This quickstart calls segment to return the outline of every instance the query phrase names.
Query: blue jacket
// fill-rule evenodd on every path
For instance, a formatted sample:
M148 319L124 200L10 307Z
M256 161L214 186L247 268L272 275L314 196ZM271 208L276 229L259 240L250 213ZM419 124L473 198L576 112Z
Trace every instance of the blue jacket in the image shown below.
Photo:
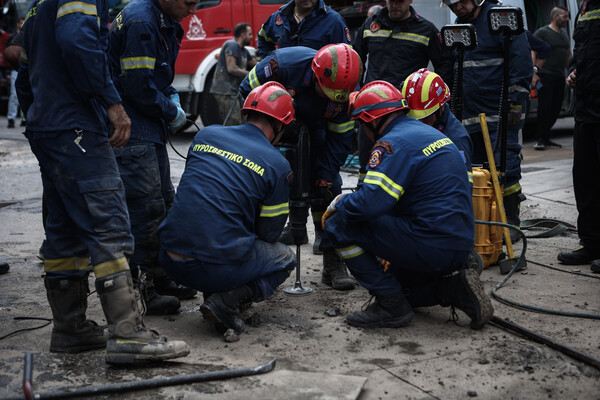
M106 108L112 104L119 103L121 99L111 79L106 54L108 9L105 0L46 0L34 2L26 16L23 26L24 40L19 73L16 83L19 102L27 118L27 129L34 132L68 130L77 128L105 135L108 131L106 113Z
M450 110L448 106L446 106L443 113L437 124L436 128L453 141L453 142L457 147L462 156L469 175L469 180L472 184L473 180L471 160L473 152L473 144L470 136L463 125L455 117Z
M311 134L318 131L324 131L326 144L323 152L317 156L317 179L324 179L330 182L334 181L338 175L340 166L344 163L351 149L351 145L354 121L350 121L347 111L349 103L336 103L318 95L315 89L315 83L311 67L312 59L318 51L302 46L295 46L274 51L253 68L240 85L240 92L245 99L251 90L269 81L276 81L282 84L294 99L296 118L302 120L308 124Z
M171 86L175 72L175 63L183 34L183 30L180 24L166 15L162 10L158 0L132 0L117 16L110 27L109 44L109 57L113 79L122 98L124 107L132 122L131 138L158 143L165 142L168 132L168 125L177 115L176 105L168 98L177 91Z
M479 113L485 113L491 128L498 121L503 75L504 41L503 34L495 35L489 32L487 14L489 9L496 5L486 1L481 7L480 14L475 20L470 22L476 29L478 45L474 50L466 51L464 56L463 85L463 97L464 107L462 115L464 124L470 134L480 130L478 117ZM528 96L530 92L530 86L533 74L533 66L530 47L526 34L514 35L510 50L509 89L509 100L516 103L520 103L517 97Z
M252 124L227 127L217 125L206 127L197 133L189 149L187 163L177 191L174 203L167 217L159 227L159 238L163 248L199 260L214 263L232 263L241 262L251 249L257 238L272 243L276 242L283 228L289 212L288 195L288 182L291 172L290 164L267 139L259 128Z
M349 44L351 40L350 34L344 20L336 11L325 5L324 0L318 0L317 5L309 15L300 22L297 33L292 36L290 23L290 19L293 19L294 1L292 0L269 17L262 26L258 34L258 53L262 59L277 47L282 48L294 46L305 46L317 50L328 44L345 43Z
M471 190L463 160L454 144L444 135L433 128L405 115L399 115L387 126L383 137L374 145L364 181L356 192L343 196L336 205L337 212L343 214L351 222L369 221L385 216L404 219L414 232L413 238L438 249L470 250L473 246L474 234L474 222ZM393 240L402 240L402 237L394 237Z

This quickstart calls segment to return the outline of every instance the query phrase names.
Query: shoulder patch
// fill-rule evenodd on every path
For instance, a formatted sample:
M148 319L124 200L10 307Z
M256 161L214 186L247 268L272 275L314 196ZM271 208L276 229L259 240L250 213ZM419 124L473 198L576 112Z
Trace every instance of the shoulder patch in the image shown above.
M371 32L375 32L379 30L381 27L381 23L377 21L373 21L370 25L370 28L369 28Z
M384 141L379 141L375 143L374 148L376 148L381 147L386 153L391 154L394 152L393 147L388 142Z
M352 42L350 32L348 28L346 26L345 28L345 33L347 41L350 43Z
M384 150L379 147L372 150L368 164L369 168L373 169L377 167L381 162L382 154L383 156Z

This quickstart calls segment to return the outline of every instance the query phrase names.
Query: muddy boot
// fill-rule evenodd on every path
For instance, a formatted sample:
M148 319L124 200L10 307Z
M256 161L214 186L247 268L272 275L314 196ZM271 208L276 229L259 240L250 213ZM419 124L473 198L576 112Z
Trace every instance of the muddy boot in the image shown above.
M375 295L375 302L369 305L363 310L349 314L346 318L347 322L352 326L369 328L388 327L401 327L407 325L413 319L414 314L410 305L402 293L392 295Z
M323 254L323 250L320 250L321 238L321 236L319 232L317 231L315 231L315 237L312 251L314 255L321 255Z
M507 220L507 223L516 227L520 229L520 203L526 199L524 195L519 190L518 192L504 197L503 198L504 207ZM510 238L512 243L518 242L521 238L518 232L512 229L509 229Z
M154 276L154 284L156 292L160 295L167 296L172 296L176 297L181 300L188 300L194 298L197 293L195 289L182 285L176 283L169 277L165 275L161 276Z
M436 296L440 305L445 307L452 306L457 308L465 313L472 320L470 325L472 329L478 329L484 326L490 319L493 315L493 307L491 302L484 289L477 272L471 269L462 269L452 275L441 279Z
M343 262L340 258L335 249L326 249L323 253L323 269L321 282L326 285L338 290L351 290L355 288L354 280L348 275L345 264Z
M142 315L169 315L176 314L180 307L180 301L177 297L157 294L153 278L148 274L139 270L133 274L135 288L138 288L145 305L145 311Z
M61 353L77 353L96 349L105 348L107 339L103 328L99 327L97 323L91 320L86 320L87 298L89 291L87 279L87 275L83 277L51 276L46 275L44 281L47 292L47 296L52 312L54 325L52 331L50 345L50 352Z
M157 332L149 329L144 326L142 318L135 295L132 279L129 270L97 279L95 285L102 304L105 316L108 323L109 336L106 346L106 362L110 364L126 364L166 360L185 356L190 353L186 343L182 341L168 341L166 337L162 336Z
M200 309L205 320L213 322L217 331L221 332L223 326L229 329L233 329L238 333L244 332L244 321L239 317L240 303L246 303L254 297L250 287L243 285L226 292L214 293L209 296L201 306Z
M293 245L294 241L291 232L291 227L289 223L289 221L285 226L279 238L278 237L278 242L285 244L289 246ZM308 237L309 236L305 235L300 244L307 244L308 242Z

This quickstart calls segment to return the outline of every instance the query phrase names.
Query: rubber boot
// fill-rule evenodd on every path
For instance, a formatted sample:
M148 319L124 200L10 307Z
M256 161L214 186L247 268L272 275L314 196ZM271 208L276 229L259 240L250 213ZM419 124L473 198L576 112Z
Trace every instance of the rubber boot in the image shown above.
M52 312L54 325L52 331L50 345L50 352L59 353L77 353L96 349L105 348L107 338L103 328L99 327L97 323L91 320L87 320L85 315L87 308L87 296L89 292L87 276L82 277L50 276L46 275L44 279L48 299Z
M154 330L147 329L144 325L136 297L130 272L125 271L97 279L95 284L97 292L100 298L108 325L109 336L106 347L106 362L110 364L127 364L166 360L185 356L190 353L186 343L182 341L169 341Z
M338 290L351 290L355 288L355 281L348 275L345 264L343 262L340 258L335 249L326 249L323 253L323 268L321 282L326 285Z
M182 285L176 283L166 275L159 276L155 275L153 280L156 292L160 295L167 296L172 296L177 298L181 300L188 300L194 298L197 293L195 289Z
M154 281L151 275L145 272L142 272L140 267L133 275L135 287L138 288L145 304L145 315L172 315L177 313L180 307L180 301L176 296L162 295L158 294L155 287Z
M289 222L285 225L285 226L279 238L278 237L278 242L285 244L289 246L293 245L294 241L291 232L291 228ZM300 244L307 244L308 242L308 236L306 235Z
M525 200L525 196L519 191L517 192L503 197L503 202L508 225L509 224L519 228L520 228L520 205L521 201ZM521 238L518 232L512 229L509 229L510 238L512 243L518 242Z
M314 255L322 255L324 251L319 248L321 243L321 236L319 232L320 231L315 231L315 237L312 251Z
M241 334L245 328L243 320L239 318L240 304L246 303L253 298L252 289L248 286L244 285L226 292L212 293L199 308L205 320L213 322L218 332L223 333L223 327L226 329L232 329Z
M457 308L465 313L472 320L470 325L472 329L478 329L484 326L490 319L493 315L493 307L489 298L485 292L484 288L476 271L471 269L462 269L453 275L441 279L436 296L440 305L445 307L452 306Z
M351 326L370 328L387 327L401 327L407 325L413 319L414 314L410 305L402 293L392 295L375 295L375 302L369 305L363 310L349 314L346 319Z

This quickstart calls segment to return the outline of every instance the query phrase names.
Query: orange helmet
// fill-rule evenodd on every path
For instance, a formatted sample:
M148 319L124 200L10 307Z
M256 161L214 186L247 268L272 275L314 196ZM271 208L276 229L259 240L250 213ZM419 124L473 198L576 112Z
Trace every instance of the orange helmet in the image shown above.
M286 125L295 120L294 115L294 108L291 95L286 91L284 86L277 82L272 81L260 86L251 91L245 101L241 111L243 115L247 115L249 110L254 110L272 117Z
M356 89L362 76L362 63L358 54L349 45L341 43L342 44L327 45L320 49L312 60L312 69L320 87L330 100L341 103L348 101L349 94Z
M408 115L416 119L422 119L432 114L450 99L450 92L448 87L439 75L424 68L422 68L408 76L404 82L402 90L403 97L407 100L410 110Z
M363 122L368 123L382 116L398 110L408 110L408 104L398 89L388 82L384 81L372 81L366 85L358 92L352 93L350 106L351 112L351 119L355 120L360 118Z

